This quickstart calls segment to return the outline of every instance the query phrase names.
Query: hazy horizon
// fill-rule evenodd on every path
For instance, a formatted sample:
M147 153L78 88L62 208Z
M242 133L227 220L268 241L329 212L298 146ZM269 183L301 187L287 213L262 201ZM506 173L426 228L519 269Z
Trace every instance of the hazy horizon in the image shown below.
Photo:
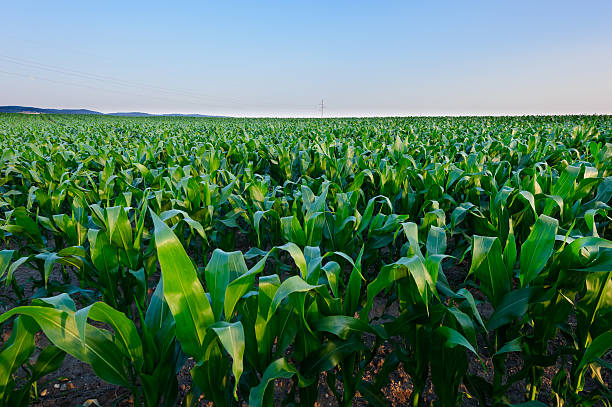
M399 118L422 117L511 117L533 116L535 117L560 116L612 116L612 113L569 112L569 113L558 112L554 113L456 113L438 114L434 113L414 114L384 115L378 115L374 114L366 115L330 115L326 112L323 118ZM102 111L92 108L69 107L39 106L11 105L0 105L0 107L13 106L32 108L52 109L61 110L87 110L111 116L116 113L122 115L128 113L137 113L149 114L155 116L171 116L176 115L193 117L198 115L202 116L236 118L294 118L298 119L305 118L321 119L320 111L318 115L246 115L209 115L205 113L197 112L154 112L135 110L113 111ZM25 111L19 113L34 114L38 114ZM130 117L140 117L138 116L127 116ZM87 115L87 113L82 114Z
M46 108L89 109L104 112L180 113L234 116L277 117L320 117L319 103L324 99L326 117L397 116L569 114L612 114L612 2L596 1L585 3L543 1L533 5L525 0L502 5L481 2L426 4L345 2L298 4L279 2L222 4L197 2L175 6L153 2L125 4L111 1L102 5L83 3L74 6L35 1L24 4L12 3L3 6L3 24L0 29L4 41L0 56L0 105L16 105Z

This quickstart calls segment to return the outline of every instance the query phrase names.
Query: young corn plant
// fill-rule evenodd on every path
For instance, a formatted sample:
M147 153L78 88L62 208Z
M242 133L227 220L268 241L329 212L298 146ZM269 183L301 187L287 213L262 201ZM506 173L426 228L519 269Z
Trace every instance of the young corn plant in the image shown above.
M64 360L65 352L57 347L50 345L42 349L34 362L29 362L36 349L35 344L35 334L38 329L35 322L29 316L20 316L15 319L11 335L0 349L0 404L5 405L25 407L38 398L37 383L46 375L58 369ZM18 374L21 368L23 374Z
M577 405L588 400L597 400L608 392L594 363L612 346L603 319L610 311L610 306L606 300L611 276L606 271L610 242L600 238L583 237L566 244L568 237L557 235L558 221L542 214L538 219L527 239L520 247L520 269L515 272L516 248L510 239L502 253L498 238L474 236L471 274L479 280L481 288L493 306L494 312L485 322L484 338L489 344L494 367L493 383L488 383L475 376L468 377L466 382L471 393L483 401L491 400L495 403L509 403L507 392L511 385L522 379L528 383L527 400L536 401L544 370L571 355L571 369L563 367L556 375L557 406L568 399ZM511 352L522 352L524 366L504 382L506 355ZM591 366L600 385L593 395L579 395L583 389L586 366ZM549 343L561 334L569 344L558 348L553 354L549 353ZM578 321L575 331L566 323L574 312ZM562 247L555 251L556 241L562 242ZM519 287L513 290L513 283L518 283ZM599 337L595 346L589 346ZM500 268L507 272L499 273Z
M96 302L89 306L78 310L72 298L66 294L34 300L31 305L13 308L0 316L0 323L15 315L19 315L13 326L13 338L0 356L8 361L0 377L6 390L16 367L22 364L33 352L34 334L41 330L53 345L39 355L37 363L42 366L30 372L29 385L45 374L57 369L61 363L58 359L64 352L91 366L98 377L105 381L129 389L133 394L136 405L148 406L173 406L179 391L176 375L185 361L175 340L175 324L161 293L163 289L160 285L153 296L146 313L141 319L141 330L124 314L103 302ZM99 328L91 324L89 320L105 323L110 328ZM12 392L7 397L26 397Z
M466 349L478 356L473 318L480 318L475 306L469 306L470 314L463 312L456 306L449 306L442 302L436 287L440 274L442 260L446 257L446 236L444 230L438 227L431 227L426 246L427 250L426 255L422 254L418 238L418 226L409 222L402 225L407 239L405 256L394 262L383 267L378 275L367 287L367 303L359 314L361 320L368 321L375 297L384 290L395 290L400 315L392 321L382 323L388 337L400 337L401 341L393 341L394 353L392 357L385 360L384 371L395 370L401 361L413 384L413 388L410 398L410 404L415 406L423 404L423 396L430 369L433 369L431 377L442 405L456 405L460 399L459 387L467 370ZM464 291L458 294L452 293L458 303L473 303L473 297ZM380 388L386 384L385 377L375 382L375 389L380 395Z

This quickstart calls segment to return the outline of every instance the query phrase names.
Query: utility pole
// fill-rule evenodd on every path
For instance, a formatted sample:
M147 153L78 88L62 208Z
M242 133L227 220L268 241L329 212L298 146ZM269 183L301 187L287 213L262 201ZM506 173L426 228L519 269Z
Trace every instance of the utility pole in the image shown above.
M324 108L325 107L323 99L322 98L320 105L319 105L321 109L321 118L323 118L323 114Z

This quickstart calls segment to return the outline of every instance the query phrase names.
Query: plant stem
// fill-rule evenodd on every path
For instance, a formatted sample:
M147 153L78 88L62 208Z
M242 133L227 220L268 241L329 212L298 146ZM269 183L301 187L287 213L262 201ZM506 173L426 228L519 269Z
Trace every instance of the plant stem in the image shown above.
M414 389L411 395L411 406L414 407L418 407L420 403L420 391Z
M536 383L537 377L536 367L532 367L531 370L531 384L529 392L529 400L532 401L536 400L537 394L537 387Z

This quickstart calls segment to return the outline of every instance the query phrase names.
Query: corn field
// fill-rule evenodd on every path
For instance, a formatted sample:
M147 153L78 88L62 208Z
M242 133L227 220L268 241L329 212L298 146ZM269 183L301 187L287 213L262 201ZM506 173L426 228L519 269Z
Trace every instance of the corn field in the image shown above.
M326 391L336 405L401 405L387 397L391 378L400 373L409 378L407 406L610 406L612 397L612 228L609 215L612 196L612 118L604 116L326 119L137 118L0 114L0 298L3 341L0 348L0 406L28 406L40 400L37 384L60 369L65 358L75 358L90 367L100 379L127 391L134 406L275 406L315 406ZM186 368L191 376L186 391L179 390L178 373Z

